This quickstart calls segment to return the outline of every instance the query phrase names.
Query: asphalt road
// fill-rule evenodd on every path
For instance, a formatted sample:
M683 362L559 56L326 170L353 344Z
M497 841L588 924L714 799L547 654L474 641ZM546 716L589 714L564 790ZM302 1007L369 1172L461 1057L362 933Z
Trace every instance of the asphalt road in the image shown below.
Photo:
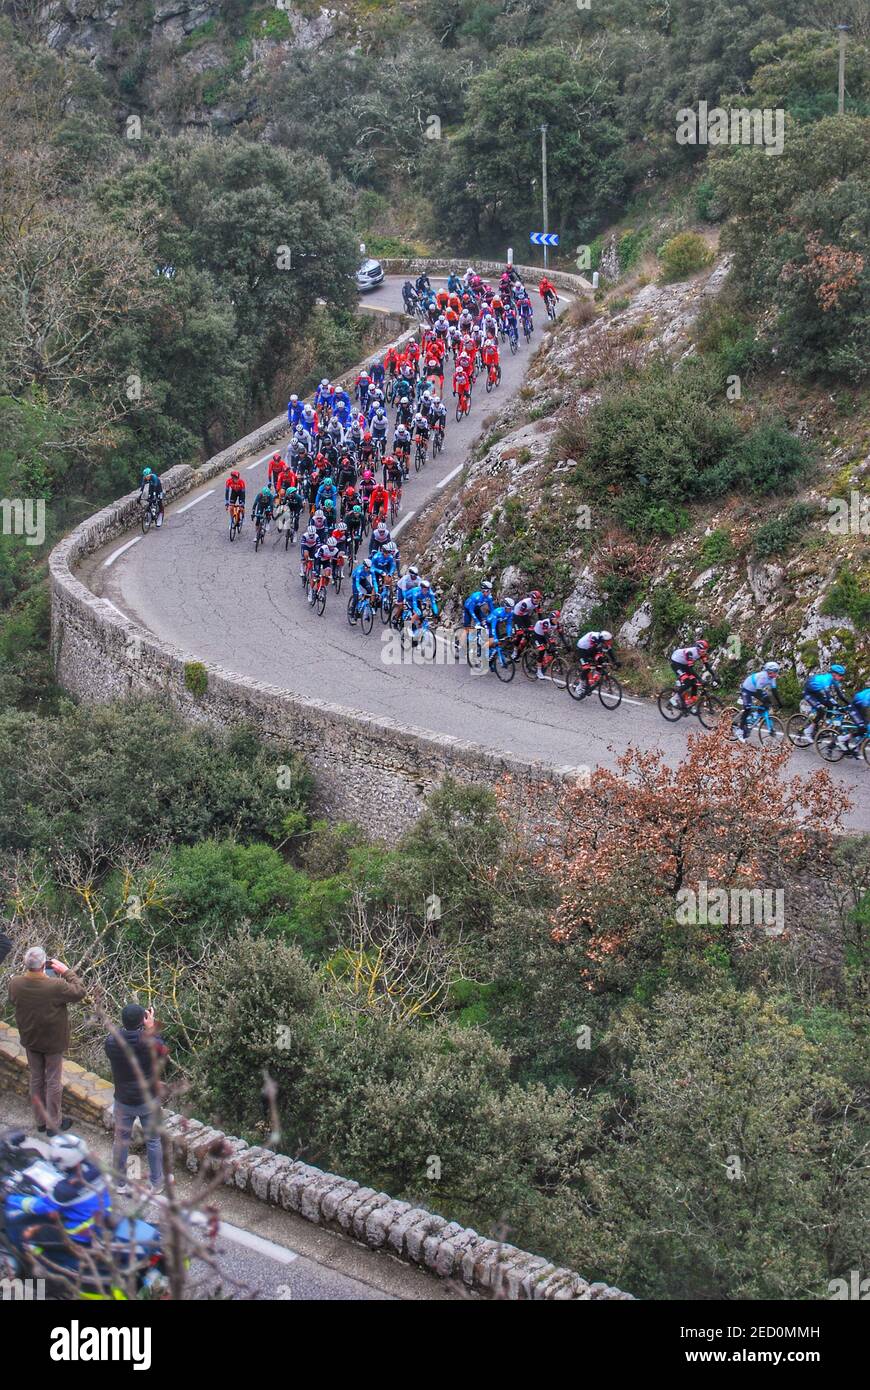
M130 537L91 556L80 574L84 581L140 624L189 655L311 698L319 697L393 721L470 740L494 750L582 768L614 767L630 743L660 749L672 765L685 754L686 734L696 721L667 725L651 702L626 695L618 711L606 711L595 698L578 704L546 682L532 683L519 674L509 686L455 664L445 643L435 664L423 664L397 651L395 639L377 623L368 638L345 622L346 593L330 595L324 617L315 616L304 601L297 554L270 538L256 555L249 522L241 540L231 545L226 531L222 480L216 480L168 509L164 527L145 538ZM403 527L442 487L462 485L459 475L483 423L520 387L533 352L542 339L539 326L529 348L504 356L502 386L489 397L477 382L470 416L458 424L450 417L443 454L405 485L402 514L393 532L401 545ZM832 777L854 801L845 819L850 828L870 830L870 767L850 762L829 768ZM401 309L401 278L389 278L366 302ZM788 772L808 772L821 766L813 750L795 750ZM249 496L265 481L266 457L246 461ZM414 558L403 552L403 565Z
M284 1301L451 1301L465 1295L452 1284L401 1262L386 1253L370 1251L338 1233L323 1230L290 1212L275 1208L233 1188L221 1187L208 1196L209 1206L217 1206L221 1223L210 1253L202 1238L207 1258L191 1262L190 1296L199 1299L216 1297ZM32 1132L31 1108L23 1098L6 1092L0 1096L0 1130L17 1126ZM108 1167L111 1163L111 1146L108 1134L78 1123L73 1128ZM195 1202L196 1178L181 1167L176 1169L176 1185L182 1201ZM160 1202L154 1199L138 1210L144 1220L160 1224ZM203 1225L203 1217L195 1215L195 1226Z

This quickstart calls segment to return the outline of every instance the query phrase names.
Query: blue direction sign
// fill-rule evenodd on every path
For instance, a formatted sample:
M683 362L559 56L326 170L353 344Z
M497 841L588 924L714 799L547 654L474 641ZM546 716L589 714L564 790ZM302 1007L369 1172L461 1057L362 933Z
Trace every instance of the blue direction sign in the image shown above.
M537 245L554 246L559 246L559 235L555 233L532 232L530 235L530 242Z

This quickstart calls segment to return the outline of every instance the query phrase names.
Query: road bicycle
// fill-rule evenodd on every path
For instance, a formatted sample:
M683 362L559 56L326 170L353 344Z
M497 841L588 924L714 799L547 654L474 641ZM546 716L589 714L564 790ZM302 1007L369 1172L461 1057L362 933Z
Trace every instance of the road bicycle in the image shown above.
M580 701L597 693L600 703L606 708L612 710L618 708L622 700L622 688L620 682L608 671L600 666L581 661L571 666L568 672L567 689L570 696L574 699Z
M462 392L459 397L456 408L456 419L457 423L461 421L462 417L470 413L470 392Z
M417 436L415 443L415 451L414 460L415 472L419 472L426 462L428 453L428 441L421 436Z
M244 513L244 509L240 503L234 503L229 505L228 509L229 517L228 525L230 542L233 542L241 531Z
M500 385L501 377L501 366L498 364L491 364L488 369L486 384L486 392L489 393Z
M313 583L309 585L308 594L308 600L319 616L323 615L326 605L327 595L331 578L331 570L327 564Z
M145 502L139 498L140 506L140 521L142 532L147 535L152 525L156 526L160 513L160 504L157 498L152 497Z
M540 657L536 647L529 645L524 650L521 664L524 675L531 680L537 680L540 669L543 679L551 681L557 689L566 689L568 681L567 664L562 656L554 649L546 649Z
M475 627L464 632L466 662L471 669L480 669L482 664L485 645L484 627L478 622ZM461 645L463 633L455 630L453 641L454 659L458 661L461 655Z
M529 343L533 332L533 326L531 317L522 317L522 325L524 340L527 344Z
M429 616L425 615L421 617L413 613L408 613L403 620L401 630L401 644L404 651L411 651L414 647L418 647L425 659L434 660L437 650L437 643L436 632L438 624L434 617L430 620Z
M771 713L770 707L766 704L754 703L747 712L742 705L732 709L731 735L736 738L740 732L743 715L747 713L746 726L746 741L753 733L757 731L759 743L763 746L772 746L784 739L784 728L781 720Z
M696 716L703 727L710 730L716 726L724 710L724 703L705 688L702 677L693 690L678 681L658 693L657 702L660 714L669 722L676 722L685 717Z
M255 554L259 549L264 542L268 531L269 523L269 519L261 514L256 517L255 526Z
M513 644L511 638L488 642L488 668L504 683L509 683L513 680L516 670L516 664L513 653Z
M390 524L394 525L400 513L402 490L393 485L389 489L389 504Z
M444 430L443 425L440 426L436 425L433 432L433 461L444 448Z
M511 354L515 355L518 350L519 343L518 338L518 331L516 325L512 324L507 328L507 336Z
M554 295L548 291L545 296L545 303L548 316L554 323L557 317L556 304L556 299Z
M822 727L815 736L815 747L818 754L827 762L834 763L838 762L847 756L856 758L862 756L870 764L870 738L862 727L844 712L844 717L835 724Z
M364 594L357 598L352 592L347 604L347 620L351 627L358 625L366 636L371 632L374 622L374 613L371 595Z

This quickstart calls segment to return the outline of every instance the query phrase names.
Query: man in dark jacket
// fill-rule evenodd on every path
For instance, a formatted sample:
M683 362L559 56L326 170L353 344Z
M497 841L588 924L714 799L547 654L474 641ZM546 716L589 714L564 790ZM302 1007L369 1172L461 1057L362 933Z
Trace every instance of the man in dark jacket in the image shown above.
M163 1166L160 1132L160 1073L168 1050L156 1027L153 1008L145 1009L140 1004L130 1003L122 1011L120 1030L106 1039L104 1046L111 1065L114 1088L114 1126L113 1167L121 1182L118 1192L130 1191L125 1182L129 1148L134 1122L138 1117L145 1136L152 1193L160 1193L163 1185Z
M55 959L47 959L43 948L33 946L24 954L25 973L12 978L9 983L9 995L15 1007L16 1022L29 1064L31 1101L39 1132L68 1130L72 1121L62 1119L62 1074L63 1056L69 1045L68 1004L82 1001L86 993L85 986L66 965Z

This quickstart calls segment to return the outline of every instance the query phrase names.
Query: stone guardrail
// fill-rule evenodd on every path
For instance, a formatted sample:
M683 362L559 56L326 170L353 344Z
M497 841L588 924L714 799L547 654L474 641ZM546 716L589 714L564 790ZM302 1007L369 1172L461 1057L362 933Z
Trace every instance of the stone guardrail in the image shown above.
M452 1278L484 1296L514 1300L632 1300L633 1296L600 1282L590 1283L569 1269L557 1267L545 1259L483 1236L469 1228L365 1186L224 1133L178 1113L164 1111L164 1126L177 1156L190 1172L221 1170L224 1184L248 1192L260 1200L293 1212L320 1227L337 1231L371 1250L385 1252L442 1278ZM110 1083L65 1060L63 1080L65 1112L73 1118L113 1130L113 1091ZM0 1022L0 1081L15 1093L28 1095L27 1057L16 1029Z
M572 780L581 774L577 767L553 768L536 761L493 752L456 737L395 724L386 727L376 716L323 700L304 700L278 687L205 663L207 686L204 694L194 695L185 683L185 665L200 658L163 642L89 589L73 571L87 556L138 524L139 508L133 492L89 518L54 547L49 559L53 661L59 680L70 693L87 702L98 703L139 693L169 699L190 721L228 727L243 721L254 725L265 742L298 747L315 773L315 807L322 813L371 821L373 812L385 838L399 834L421 810L426 797L446 775L489 786L506 777L521 788L531 782ZM280 415L196 468L179 464L162 476L167 500L172 501L288 436L287 418ZM362 364L336 378L343 382L353 381ZM398 341L406 341L419 331L411 327Z
M412 279L424 273L449 276L452 272L463 276L470 264L481 276L499 276L505 268L505 261L475 260L461 260L435 257L431 258L381 258L381 263L387 275L406 275ZM554 285L580 295L593 292L592 284L581 275L557 270L549 270L545 272ZM515 263L514 268L524 281L535 284L544 273L542 268Z

